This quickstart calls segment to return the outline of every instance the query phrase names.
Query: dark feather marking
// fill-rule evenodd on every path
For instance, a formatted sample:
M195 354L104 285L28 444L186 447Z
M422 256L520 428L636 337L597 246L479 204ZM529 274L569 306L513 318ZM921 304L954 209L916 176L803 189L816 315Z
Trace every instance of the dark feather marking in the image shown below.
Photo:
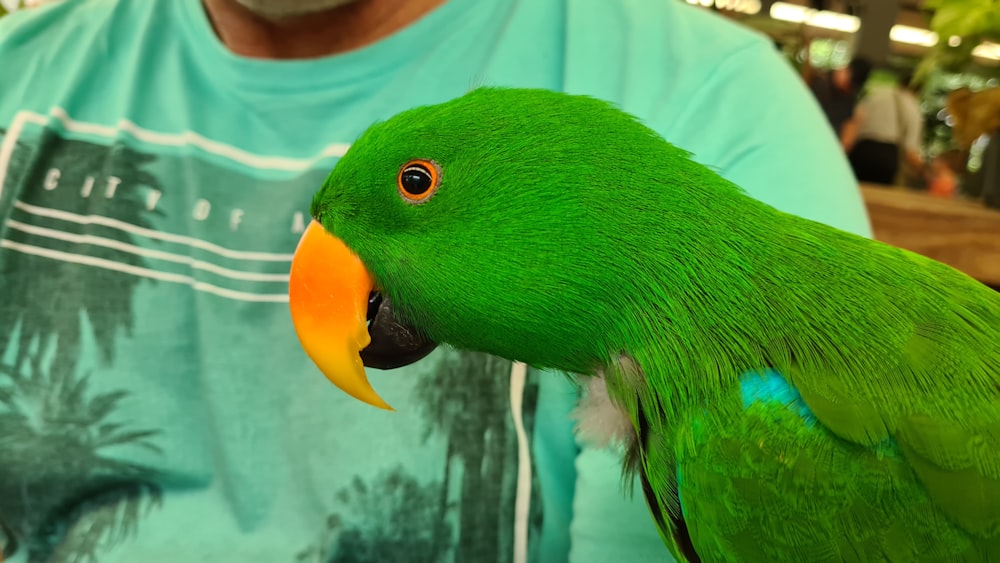
M625 408L635 413L635 439L626 451L623 461L623 480L630 486L638 475L646 502L654 521L663 534L669 531L682 557L689 563L700 563L701 559L694 548L688 528L682 514L676 473L666 476L669 484L665 486L662 497L658 498L646 473L648 465L646 459L655 444L650 444L654 436L647 413L650 407L644 405L640 397L648 382L645 372L639 362L626 353L620 353L611 366L609 374L605 376L605 383L610 386L607 391L622 400L623 396L630 397ZM666 420L667 416L660 403L654 403L658 420ZM675 467L677 463L671 462L666 467Z
M647 478L641 462L642 452L648 447L649 431L648 419L640 405L638 412L638 436L636 442L626 455L625 461L626 475L633 475L638 474L646 501L655 522L660 530L671 530L672 535L683 557L690 563L700 563L701 561L693 545L688 528L679 508L680 500L676 479L667 493L671 496L670 505L679 507L674 514L669 514L669 523Z

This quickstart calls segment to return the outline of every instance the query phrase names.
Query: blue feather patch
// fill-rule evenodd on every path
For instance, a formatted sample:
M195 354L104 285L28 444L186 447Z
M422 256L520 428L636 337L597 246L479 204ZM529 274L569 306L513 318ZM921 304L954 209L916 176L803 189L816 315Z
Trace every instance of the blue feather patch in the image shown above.
M777 371L770 369L744 373L740 378L742 400L744 408L748 408L753 403L769 403L781 405L799 414L803 420L804 424L811 427L820 423L796 389L788 384L787 380ZM898 446L890 436L870 449L879 455L898 455Z
M802 418L804 425L810 426L821 425L811 410L802 398L798 390L791 386L780 373L772 369L764 369L745 373L740 377L741 395L744 408L748 408L754 404L761 403L784 407L797 414ZM893 456L900 455L897 444L889 438L870 449L878 456ZM678 485L678 494L682 516L687 516L686 506L680 490L684 480L680 465L678 463L676 470ZM834 435L830 434L830 439L837 439Z
M813 413L806 404L797 390L791 386L781 374L774 370L769 369L756 372L747 372L740 377L742 400L745 409L754 403L763 402L778 403L798 413L807 425L814 425L817 421Z
M770 403L783 406L800 415L807 426L813 426L817 424L817 420L796 389L792 387L780 373L771 369L744 373L740 379L742 401L745 409L755 403ZM678 486L678 495L682 516L687 516L686 507L680 489L683 484L683 476L679 463L676 468Z

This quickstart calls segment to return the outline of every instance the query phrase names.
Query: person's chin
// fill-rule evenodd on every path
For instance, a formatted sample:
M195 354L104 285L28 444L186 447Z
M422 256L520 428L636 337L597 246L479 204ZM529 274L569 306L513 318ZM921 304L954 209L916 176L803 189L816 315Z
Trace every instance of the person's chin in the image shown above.
M268 18L283 18L301 16L332 9L357 2L358 0L235 0L241 5L260 16Z

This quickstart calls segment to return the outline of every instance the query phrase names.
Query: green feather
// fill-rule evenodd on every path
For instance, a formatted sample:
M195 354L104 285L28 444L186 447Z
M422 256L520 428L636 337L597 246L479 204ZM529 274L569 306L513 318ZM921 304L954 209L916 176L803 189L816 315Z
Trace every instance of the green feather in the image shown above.
M641 473L652 511L671 550L680 555L688 538L703 561L777 561L870 560L981 561L1000 547L1000 295L954 269L912 253L781 212L754 199L628 115L600 100L537 90L480 89L446 103L407 111L369 129L339 162L314 200L312 214L356 252L405 317L436 341L581 375L604 374L610 395L629 414L637 433L625 467ZM800 395L819 423L809 424L789 405L771 402L742 405L740 376L767 367L777 369ZM416 206L400 196L395 181L402 164L416 158L433 160L441 169L440 187L429 200Z

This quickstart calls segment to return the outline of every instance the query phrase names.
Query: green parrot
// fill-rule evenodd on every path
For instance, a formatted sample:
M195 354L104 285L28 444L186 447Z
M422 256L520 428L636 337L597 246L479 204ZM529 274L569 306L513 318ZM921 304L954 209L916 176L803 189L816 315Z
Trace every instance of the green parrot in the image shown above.
M289 289L292 320L304 350L331 381L360 400L388 409L366 379L365 368L389 369L415 361L441 343L571 374L587 392L579 413L581 430L621 444L625 482L638 482L667 547L681 561L1000 561L1000 294L954 269L911 252L785 213L758 201L612 104L590 97L530 89L480 88L447 102L408 110L369 128L339 161L312 202L312 220L295 251Z

